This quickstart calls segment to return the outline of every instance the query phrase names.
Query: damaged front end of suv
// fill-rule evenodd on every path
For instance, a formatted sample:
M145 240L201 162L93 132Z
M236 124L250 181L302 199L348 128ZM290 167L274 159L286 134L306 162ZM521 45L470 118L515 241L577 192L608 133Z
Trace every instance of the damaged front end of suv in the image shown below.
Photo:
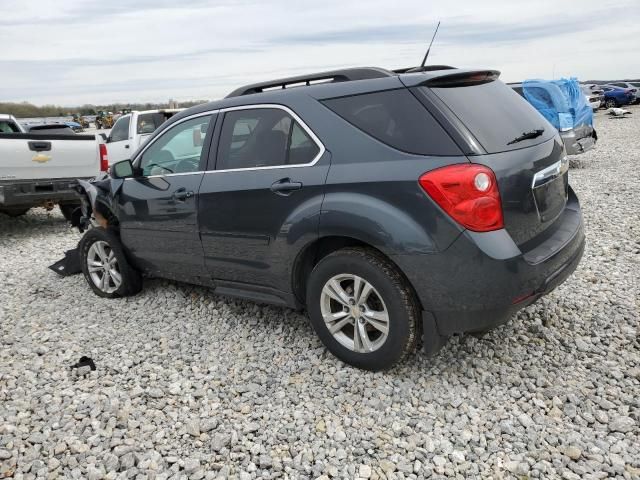
M90 181L78 179L75 189L79 195L81 206L73 211L70 221L71 225L77 228L81 234L94 227L101 227L105 229L117 229L119 224L118 218L114 212L113 203L114 195L122 185L123 179L114 179L105 173ZM79 244L76 248L66 251L64 257L49 267L52 270L62 276L74 275L82 272L81 263L79 256L80 248Z

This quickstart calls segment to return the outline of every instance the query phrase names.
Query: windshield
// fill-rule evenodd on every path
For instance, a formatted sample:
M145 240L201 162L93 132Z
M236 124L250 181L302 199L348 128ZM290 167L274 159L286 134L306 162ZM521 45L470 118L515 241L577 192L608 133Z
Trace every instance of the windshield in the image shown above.
M155 112L153 113L147 113L139 115L137 121L137 134L150 134L152 133L169 118L174 114L171 113Z
M494 81L480 85L430 89L454 112L476 138L488 153L495 153L517 149L538 144L548 140L558 133L554 127L525 100L512 89L500 81ZM514 142L525 135L524 139ZM541 129L543 133L536 133Z

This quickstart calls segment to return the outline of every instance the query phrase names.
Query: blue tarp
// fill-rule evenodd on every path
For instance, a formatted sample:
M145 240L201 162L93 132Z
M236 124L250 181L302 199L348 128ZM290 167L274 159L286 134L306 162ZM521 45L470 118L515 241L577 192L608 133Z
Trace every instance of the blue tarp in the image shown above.
M557 129L563 131L582 125L593 126L593 112L581 89L579 82L576 78L549 81L543 80L526 80L523 84L523 93L526 100L537 110Z

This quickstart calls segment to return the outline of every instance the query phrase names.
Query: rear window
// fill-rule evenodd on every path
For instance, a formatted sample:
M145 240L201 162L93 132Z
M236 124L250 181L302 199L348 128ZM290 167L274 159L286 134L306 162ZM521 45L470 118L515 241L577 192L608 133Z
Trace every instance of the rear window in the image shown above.
M437 95L467 127L488 153L494 153L517 149L541 143L553 137L558 132L528 102L509 87L499 81L493 81L482 85L442 88L431 88L431 91ZM544 133L536 138L522 141L508 145L515 139L523 134L540 128L544 129Z
M159 112L150 113L142 114L138 115L137 122L137 134L151 134L171 116L164 113Z
M423 106L408 90L404 89L384 91L324 100L323 104L350 123L374 138L392 147L402 151L415 154L440 156L449 155L459 155L460 151L451 138Z
M6 120L0 120L0 133L19 133L20 131L18 127L14 122Z

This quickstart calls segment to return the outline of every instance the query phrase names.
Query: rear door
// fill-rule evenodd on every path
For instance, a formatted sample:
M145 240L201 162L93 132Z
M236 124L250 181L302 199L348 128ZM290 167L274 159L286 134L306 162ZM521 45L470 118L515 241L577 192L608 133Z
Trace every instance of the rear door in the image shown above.
M136 149L131 147L130 128L132 114L128 114L119 118L114 125L107 139L107 148L109 161L110 165L119 161L131 158Z
M274 105L247 108L243 107L224 111L216 151L212 150L209 166L204 178L199 196L199 221L207 271L214 278L238 283L265 285L285 292L290 290L289 268L293 255L301 246L317 238L320 212L330 158L321 142L294 112L283 106Z
M184 119L176 123L158 136L138 154L134 162L139 174L133 178L126 179L116 197L117 211L123 244L130 250L140 269L160 276L189 281L197 279L203 274L203 254L197 226L197 192L203 177L203 168L216 114L208 113Z

